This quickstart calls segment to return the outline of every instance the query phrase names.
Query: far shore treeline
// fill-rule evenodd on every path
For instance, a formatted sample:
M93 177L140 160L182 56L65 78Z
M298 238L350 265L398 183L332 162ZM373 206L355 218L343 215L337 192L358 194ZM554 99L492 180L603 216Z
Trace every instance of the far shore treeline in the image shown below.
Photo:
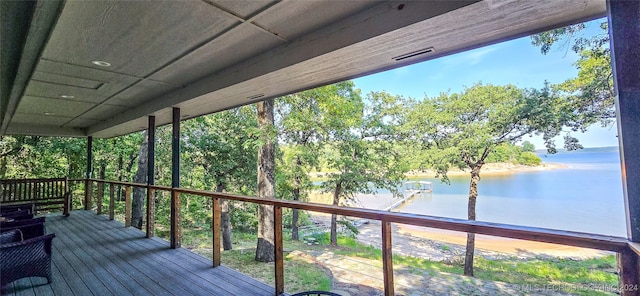
M339 205L357 193L370 193L378 187L394 192L408 172L434 171L443 182L448 182L447 171L460 168L470 174L468 220L475 220L475 209L481 172L484 163L505 162L527 165L540 165L540 159L534 152L537 147L523 140L526 135L541 135L549 153L556 153L556 137L563 136L565 149L574 150L582 147L571 133L583 132L593 123L612 124L615 115L608 49L598 37L593 40L583 40L574 48L580 55L578 76L558 85L546 83L542 89L524 89L511 85L475 84L458 93L443 93L436 97L408 98L382 91L363 94L350 80L278 98L271 104L250 105L188 120L182 121L180 183L182 187L257 196L258 192L258 174L259 152L274 142L275 198L305 200L313 187L309 173L324 172L321 190L333 194L333 204ZM78 138L52 138L33 136L3 136L0 142L0 178L85 177L86 140ZM110 139L93 139L93 178L146 183L146 130ZM224 201L222 205L223 246L231 250L231 231L256 231L260 213L255 205ZM171 185L171 126L158 127L156 133L155 184ZM182 226L210 230L211 200L183 195ZM556 42L581 29L575 25L534 36L533 43L546 52ZM159 225L169 225L169 195L159 194L156 199L156 220ZM133 226L143 226L144 190L135 190L133 200ZM308 220L296 211L287 211L284 220L294 240L298 238L297 228ZM464 274L473 276L474 234L468 234ZM334 214L331 225L331 245L337 245L336 223L343 223ZM268 124L265 116L273 116L274 125Z

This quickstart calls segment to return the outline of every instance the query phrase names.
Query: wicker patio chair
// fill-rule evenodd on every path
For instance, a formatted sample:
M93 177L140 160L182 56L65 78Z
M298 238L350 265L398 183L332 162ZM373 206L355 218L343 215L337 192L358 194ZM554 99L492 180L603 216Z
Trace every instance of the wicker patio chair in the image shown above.
M30 210L27 209L23 210L19 210L3 213L0 216L1 216L7 219L20 220L28 219L32 219L33 217L33 212Z
M21 210L28 210L30 214L31 213L34 213L35 208L35 204L33 203L24 203L22 204L2 205L0 205L0 215L2 215L6 213L9 213Z
M13 226L14 227L5 227L4 225L0 226L0 233L4 233L9 232L15 230L19 230L22 234L22 239L25 240L33 238L40 236L43 236L46 232L44 221L35 221L30 224Z
M18 226L25 225L40 223L45 223L46 219L46 217L36 217L38 218L27 219L8 221L4 221L0 222L0 229L16 227Z
M341 296L341 295L336 293L325 291L305 291L307 292L302 292L291 295L292 296Z
M52 239L56 236L53 234L49 234L25 240L21 240L21 230L14 229L14 230L0 234L0 265L0 285L3 286L6 284L22 278L35 276L40 277L45 277L49 284L51 281L51 261Z

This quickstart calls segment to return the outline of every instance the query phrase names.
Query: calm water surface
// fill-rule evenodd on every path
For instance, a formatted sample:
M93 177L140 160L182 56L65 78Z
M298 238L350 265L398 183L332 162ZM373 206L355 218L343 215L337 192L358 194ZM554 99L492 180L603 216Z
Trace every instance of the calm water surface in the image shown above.
M479 196L477 200L477 220L576 231L622 236L626 236L625 219L619 158L617 147L610 148L590 148L573 152L560 152L554 155L539 154L545 163L564 163L567 168L544 171L530 172L521 172L504 176L483 176L479 184ZM434 193L418 197L401 207L396 211L466 219L467 209L469 178L451 178L451 186L434 179L425 179L434 182Z

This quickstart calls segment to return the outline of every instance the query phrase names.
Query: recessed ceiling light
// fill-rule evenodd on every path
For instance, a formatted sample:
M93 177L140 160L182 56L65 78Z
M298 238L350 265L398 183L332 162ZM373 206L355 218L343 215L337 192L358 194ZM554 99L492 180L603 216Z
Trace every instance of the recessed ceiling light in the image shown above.
M95 60L91 62L94 63L92 64L103 67L107 67L111 66L111 64L107 62L98 60Z
M72 95L60 95L61 98L70 99L76 98Z

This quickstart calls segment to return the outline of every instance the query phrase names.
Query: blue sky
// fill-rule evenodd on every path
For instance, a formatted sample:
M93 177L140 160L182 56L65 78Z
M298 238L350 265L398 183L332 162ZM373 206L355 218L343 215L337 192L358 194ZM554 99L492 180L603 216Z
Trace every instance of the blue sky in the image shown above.
M359 78L354 80L356 87L361 89L364 94L373 91L386 91L392 94L421 99L426 96L431 97L436 96L443 92L460 92L478 82L500 85L511 84L524 88L541 88L546 80L552 83L559 83L577 75L577 70L573 64L578 59L577 55L566 46L556 46L546 55L541 54L539 48L532 45L530 36L517 39L465 52L413 65ZM586 133L572 133L586 147L618 146L615 127L604 128L596 125L591 127ZM587 23L587 28L582 35L586 37L603 33L599 26L602 19ZM544 148L543 142L540 137L524 138L535 144L536 148ZM562 148L562 140L557 139L557 146Z

